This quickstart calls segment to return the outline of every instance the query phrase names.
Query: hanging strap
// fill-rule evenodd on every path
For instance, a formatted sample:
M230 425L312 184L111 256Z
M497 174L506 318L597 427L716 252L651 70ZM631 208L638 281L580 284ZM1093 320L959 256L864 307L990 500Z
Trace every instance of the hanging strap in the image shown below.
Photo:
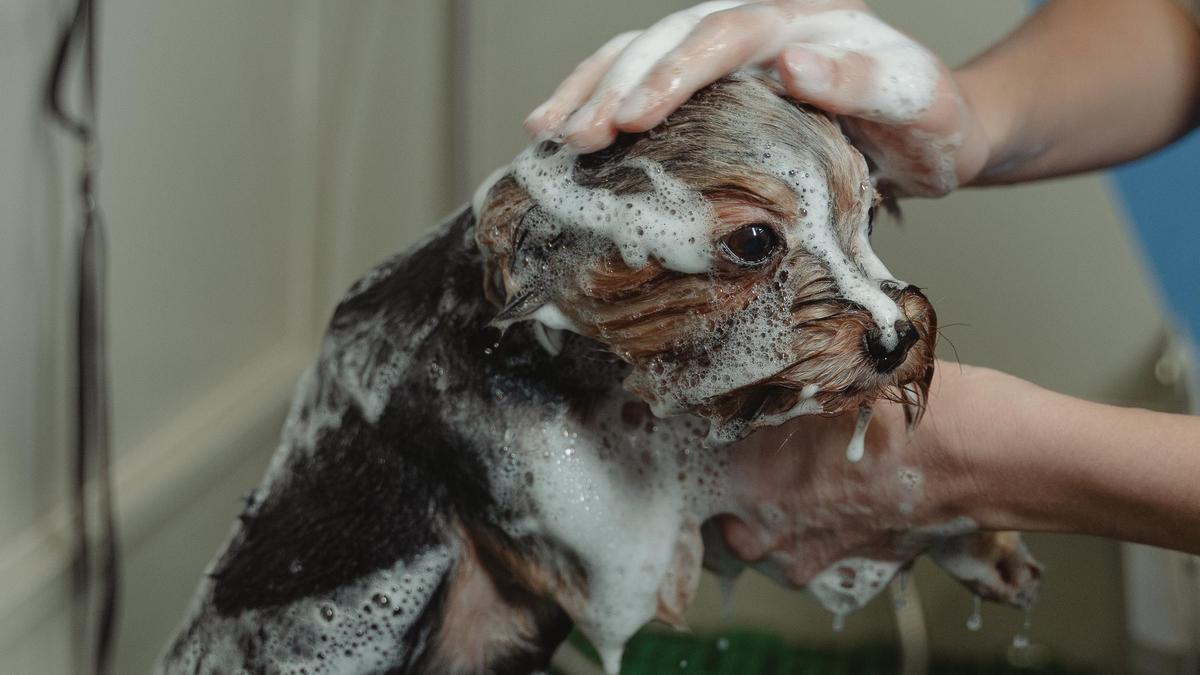
M80 141L82 154L79 178L79 196L82 215L76 237L76 414L73 492L75 515L75 553L73 572L76 624L84 636L81 645L95 645L89 670L97 675L110 673L119 583L118 554L112 502L110 468L110 389L107 370L105 291L107 242L105 228L95 193L96 161L96 0L78 0L75 11L61 29L45 94L45 104L51 117ZM62 102L66 67L73 58L81 59L84 114L76 116L67 112ZM90 532L89 489L95 490L97 533ZM92 601L93 579L102 582L95 607Z

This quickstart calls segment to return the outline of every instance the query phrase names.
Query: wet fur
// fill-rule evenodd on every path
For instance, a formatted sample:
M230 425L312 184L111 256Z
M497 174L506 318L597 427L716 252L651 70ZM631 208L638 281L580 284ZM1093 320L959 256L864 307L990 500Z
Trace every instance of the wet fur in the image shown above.
M862 349L863 335L875 325L868 311L841 298L825 264L800 248L789 250L786 260L804 273L801 279L775 275L783 261L749 272L728 264L713 275L689 275L671 271L655 261L634 270L615 254L597 265L583 283L567 284L558 304L582 332L599 340L636 366L630 389L648 398L650 394L639 377L655 362L684 373L705 367L683 336L708 334L744 308L765 284L782 283L799 290L792 312L794 365L773 378L701 403L692 410L706 416L728 420L780 412L796 404L802 386L815 383L820 391L816 398L829 415L850 411L881 397L912 404L914 419L921 415L931 379L937 323L933 308L915 286L887 288L917 330L918 340L900 371L881 377ZM786 224L801 209L791 189L748 157L747 139L768 138L815 160L829 187L836 230L843 250L853 256L858 245L853 233L883 197L873 199L865 160L826 115L787 99L770 80L738 77L700 91L663 125L648 134L622 135L612 147L580 158L573 175L577 183L622 194L650 190L648 176L634 164L648 158L706 198L720 219L713 240L747 224L770 218ZM491 252L494 271L490 297L511 305L519 296L509 272L514 260L545 244L528 237L526 224L544 216L514 179L506 176L491 191L481 217L480 242ZM572 246L568 239L556 243L559 249Z
M480 222L465 208L414 249L381 265L351 289L334 312L318 363L302 380L274 462L199 590L187 621L163 659L161 673L353 673L526 675L544 667L589 598L586 568L576 554L546 536L513 534L537 506L521 496L501 500L492 469L506 462L505 429L531 428L548 419L565 419L584 429L593 428L597 403L622 397L622 381L637 389L637 373L649 358L667 358L682 369L703 367L675 337L692 324L735 312L768 276L730 270L710 278L681 276L654 263L635 271L614 256L592 271L585 284L563 289L563 306L585 335L568 335L560 353L551 355L540 346L530 323L515 322L502 334L493 321L522 300L514 296L509 271L525 242L521 222L539 216L515 182L504 178L492 189ZM622 167L625 159L647 156L704 194L731 228L747 204L787 217L787 192L746 165L739 138L766 134L816 148L828 171L839 218L863 217L862 160L826 117L779 98L766 82L723 81L703 92L657 131L620 140L612 149L581 159L577 179L621 192L645 189L644 176ZM826 270L813 260L804 279L791 279L805 290L795 308L797 364L774 378L701 405L697 412L729 417L790 407L800 383L820 382L827 411L847 410L909 384L922 394L931 376L935 315L918 290L896 288L893 293L921 333L904 369L885 380L869 367L861 352L869 315L839 299ZM661 618L679 617L695 585L694 573L680 573L680 587L659 598ZM632 430L652 429L643 404L629 400L617 421ZM699 523L692 523L679 558L688 570L698 569ZM700 430L685 416L657 422L688 434Z
M615 360L599 359L583 344L555 360L539 348L526 327L514 327L503 339L489 323L496 311L482 296L482 259L473 241L473 216L464 210L419 248L381 266L352 290L335 311L318 366L302 381L279 453L263 487L252 493L233 537L203 585L191 618L164 660L164 673L236 673L197 644L235 642L240 667L252 673L280 673L280 653L306 662L319 653L357 648L303 632L288 637L286 610L303 601L331 597L354 582L385 569L404 569L429 551L446 550L452 561L435 586L423 589L419 615L390 623L391 606L370 611L394 651L386 667L367 672L412 673L528 673L542 667L571 626L552 594L554 585L583 589L582 571L570 553L545 540L512 540L501 525L521 515L495 500L486 467L499 461L500 445L478 429L504 429L521 412L574 410L579 416L623 369ZM387 402L375 421L366 420L357 391L383 392ZM446 637L485 619L487 630L473 631L475 657ZM385 384L377 379L400 350L412 366ZM463 413L478 418L475 433L462 428ZM494 402L497 387L509 393L503 407ZM412 326L431 325L425 336L413 336ZM339 411L336 419L316 419L322 410Z

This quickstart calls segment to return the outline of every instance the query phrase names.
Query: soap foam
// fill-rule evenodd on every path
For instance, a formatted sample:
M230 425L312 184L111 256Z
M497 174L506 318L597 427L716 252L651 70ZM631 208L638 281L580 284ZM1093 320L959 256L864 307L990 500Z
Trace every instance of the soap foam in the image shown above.
M659 421L644 413L644 404L615 387L583 425L565 408L538 412L539 424L522 424L516 416L506 428L502 457L493 467L491 479L502 503L517 503L529 499L529 516L511 525L510 536L542 535L572 551L586 567L588 601L581 614L571 617L596 648L608 672L616 674L625 642L656 614L660 589L677 584L677 541L697 536L696 525L717 513L730 510L726 480L727 450L701 447L705 422L685 415Z
M907 285L896 280L874 254L865 235L867 225L865 215L857 233L859 261L852 260L843 250L833 217L832 196L829 191L829 179L812 158L800 156L794 151L776 142L759 142L753 146L767 169L790 187L798 197L802 210L798 217L798 226L787 230L788 246L802 248L816 257L825 264L841 295L861 306L869 312L881 333L881 342L886 348L894 347L899 340L893 324L904 317L896 302L881 289L881 283L887 282L900 286ZM864 200L872 198L870 184L861 185Z
M902 562L877 560L861 557L850 557L839 561L818 573L811 581L808 587L815 597L830 611L836 615L843 616L861 608L882 591L902 566Z
M858 412L852 436L847 448L846 454L849 461L857 463L862 459L865 453L865 440L866 432L869 426L872 415L872 408L863 406Z
M666 173L658 164L645 160L633 160L629 165L644 171L652 186L651 191L620 196L604 188L590 188L579 185L573 178L576 155L561 145L555 153L542 156L538 146L531 146L519 155L510 166L511 175L529 194L539 207L549 214L556 225L594 233L613 243L628 266L636 268L644 267L652 256L669 269L686 273L702 273L711 269L713 245L708 237L716 220L712 209L700 195Z
M855 106L865 111L865 116L876 121L898 124L914 122L930 105L940 76L937 62L929 52L913 40L867 12L846 9L798 15L791 20L785 30L786 42L801 42L807 48L819 51L824 45L839 50L864 53L874 60L874 79L871 85L861 87L864 96ZM827 55L836 59L844 54L825 49Z
M863 116L877 121L896 124L912 123L927 109L932 101L940 75L936 58L921 45L868 12L855 9L838 9L823 11L789 11L767 5L757 11L775 11L778 20L772 23L773 31L758 36L760 46L740 65L745 66L771 62L787 44L801 43L805 48L834 60L842 58L850 51L865 54L873 60L872 81L861 87L861 97L853 105ZM628 45L608 71L597 89L599 94L586 104L580 117L585 120L591 119L595 109L609 101L626 97L660 61L669 55L689 36L700 21L711 14L741 6L745 2L705 2L669 15L642 33ZM643 108L654 100L640 92L633 107Z
M597 89L603 95L588 102L579 113L581 119L591 119L596 107L602 105L607 101L618 100L632 91L645 77L661 58L671 51L686 38L703 18L712 13L737 7L745 3L738 0L711 0L668 15L640 34L627 45L605 75Z
M717 217L702 196L667 174L659 164L639 159L630 163L645 172L651 183L651 191L620 196L602 188L587 188L574 181L573 170L577 156L562 146L549 155L537 146L526 149L508 170L548 218L530 219L529 227L543 240L551 238L551 229L564 228L595 235L613 245L630 267L641 267L653 256L669 269L687 273L704 273L712 267L713 248L709 236ZM785 348L795 336L789 311L795 292L788 283L764 286L748 307L726 324L697 326L704 333L693 347L702 353L709 365L700 372L683 372L667 363L651 364L637 376L649 384L656 415L665 416L687 410L734 389L767 379L789 366L795 357ZM893 299L881 290L881 282L904 285L894 280L863 239L858 242L862 266L843 251L833 218L827 178L812 158L802 157L776 143L759 143L751 150L768 169L793 189L804 209L785 234L790 247L803 248L826 265L841 295L868 310L879 329L883 345L892 347L898 340L894 325L904 315ZM549 303L529 317L554 330L574 330L569 321ZM792 416L821 411L807 403L787 411ZM598 254L583 244L571 256L588 257ZM727 441L741 431L713 429ZM590 260L572 266L566 273L586 268ZM518 283L549 283L547 279L522 280ZM776 414L775 423L788 419ZM795 273L786 263L781 269ZM861 236L865 238L865 216Z
M447 573L457 553L453 545L432 550L408 562L368 575L357 582L321 595L305 598L278 609L247 610L234 617L224 617L211 613L196 617L193 629L208 635L210 639L191 639L170 664L160 663L160 673L203 672L248 673L243 667L244 649L237 636L255 636L255 647L274 672L284 675L337 675L343 673L381 672L395 665L393 650L420 615L442 576Z

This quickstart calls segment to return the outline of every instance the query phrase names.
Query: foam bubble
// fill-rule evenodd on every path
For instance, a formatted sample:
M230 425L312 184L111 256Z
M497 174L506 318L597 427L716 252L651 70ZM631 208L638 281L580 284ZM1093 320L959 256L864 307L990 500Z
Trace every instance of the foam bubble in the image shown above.
M865 214L858 230L858 260L853 259L843 250L833 217L832 196L829 191L829 179L812 158L800 156L789 148L774 142L755 143L755 150L769 170L792 189L799 199L803 210L797 227L789 229L787 233L789 246L805 249L825 264L841 295L861 306L869 312L881 333L880 342L889 349L899 342L894 326L904 315L895 301L882 290L881 284L887 282L903 287L904 283L897 281L873 252L866 237L867 224ZM861 185L864 199L871 199L870 184Z
M892 561L883 561L860 557L851 557L839 561L817 574L810 582L809 588L815 597L830 611L837 615L845 615L860 609L879 593L896 574L903 563Z
M518 423L515 416L504 441L516 450L494 465L491 478L503 503L516 503L528 498L530 516L509 527L524 535L537 534L559 543L577 556L587 570L587 604L572 618L602 656L607 670L616 673L625 641L656 615L662 589L676 589L698 570L699 558L680 560L680 541L699 543L697 524L733 507L728 496L727 449L701 447L703 422L687 415L660 420L635 412L644 405L615 385L584 425L565 409L539 412L539 424Z
M604 188L590 188L579 185L572 177L577 155L561 146L552 154L543 155L538 146L530 146L516 158L510 168L511 174L556 225L594 233L613 243L628 266L642 268L652 256L669 269L686 273L700 273L710 270L713 249L709 234L715 222L715 214L700 195L666 173L658 164L645 160L633 160L629 165L644 170L653 187L651 191L625 195L618 195Z
M788 41L804 42L808 48L826 46L869 54L874 59L873 84L862 88L862 98L854 103L873 119L895 123L913 122L930 106L939 77L938 65L933 56L916 42L869 13L857 10L832 10L796 16L789 24L786 30Z
M854 429L846 452L848 460L855 463L859 461L863 458L865 451L865 437L872 415L872 408L863 406L858 412Z

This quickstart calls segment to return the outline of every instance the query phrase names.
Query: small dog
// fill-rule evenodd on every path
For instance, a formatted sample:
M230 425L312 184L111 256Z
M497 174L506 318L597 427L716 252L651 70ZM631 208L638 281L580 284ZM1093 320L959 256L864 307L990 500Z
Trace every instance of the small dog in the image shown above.
M739 74L704 89L653 132L624 137L605 151L578 157L551 141L533 145L482 187L475 200L414 248L376 268L351 288L334 313L317 365L303 377L276 456L197 595L190 617L163 659L165 673L531 673L542 669L574 623L588 636L615 673L624 641L652 617L679 625L704 561L733 573L719 539L702 527L710 518L754 508L734 499L728 471L735 438L802 414L859 413L852 456L876 399L900 400L917 423L932 376L936 318L918 288L895 281L868 246L877 197L864 160L827 116L786 99L771 81ZM968 534L970 524L925 534L936 560L982 595L1022 606L1032 601L1039 570L1014 535ZM865 604L898 570L895 564L853 558L818 576L810 586L828 607L841 614Z

